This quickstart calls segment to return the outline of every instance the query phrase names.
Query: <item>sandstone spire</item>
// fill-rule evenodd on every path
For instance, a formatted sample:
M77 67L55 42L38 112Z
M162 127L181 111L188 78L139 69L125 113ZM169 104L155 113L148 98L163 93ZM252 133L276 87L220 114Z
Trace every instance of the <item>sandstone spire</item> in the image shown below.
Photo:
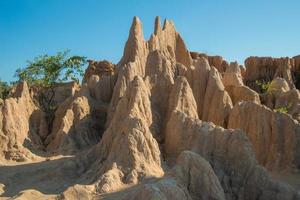
M98 176L97 186L100 192L107 192L112 191L126 184L136 184L145 177L150 176L158 177L163 175L163 171L161 167L160 153L158 145L156 141L153 137L149 128L152 123L152 115L149 96L150 95L149 91L141 77L136 76L129 86L123 98L119 101L116 112L109 127L105 132L101 141L96 147L95 151L89 155L91 160L97 159L98 164L94 170L98 172L93 176Z
M137 36L135 37L142 37L143 39L143 35L142 24L140 20L136 15L133 19L132 24L130 29L130 33L129 38Z
M205 121L210 121L218 125L225 127L226 125L227 118L233 105L230 97L226 91L222 82L221 79L220 75L216 68L212 67L210 71L205 94L203 105L203 109L202 118Z
M173 22L167 19L165 19L164 22L163 26L163 30L170 29L175 29Z
M160 33L162 31L160 18L158 15L155 19L155 23L154 34L156 35Z
M145 43L142 26L142 24L139 18L134 16L130 30L128 39L125 46L124 51L123 58L122 58L124 63L131 62L133 62L134 61L136 56L144 56L144 52L146 48Z
M188 116L192 118L198 118L196 101L195 101L192 90L190 87L188 82L185 77L178 77L176 80L170 95L169 100L169 112L174 111L179 111L186 114Z

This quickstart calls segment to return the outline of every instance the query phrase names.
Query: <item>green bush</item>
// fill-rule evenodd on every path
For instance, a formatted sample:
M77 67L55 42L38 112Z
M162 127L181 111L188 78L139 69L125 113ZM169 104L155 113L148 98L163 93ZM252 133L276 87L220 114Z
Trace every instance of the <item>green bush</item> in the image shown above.
M9 94L10 94L11 86L6 82L0 80L0 97L1 99L5 99L8 98Z
M290 103L288 106L284 106L280 107L274 109L275 112L283 113L287 114L292 105Z
M265 93L269 88L271 84L271 81L266 81L268 82L264 81L257 80L255 81L256 85L258 85L259 86L261 91L263 92L261 93Z

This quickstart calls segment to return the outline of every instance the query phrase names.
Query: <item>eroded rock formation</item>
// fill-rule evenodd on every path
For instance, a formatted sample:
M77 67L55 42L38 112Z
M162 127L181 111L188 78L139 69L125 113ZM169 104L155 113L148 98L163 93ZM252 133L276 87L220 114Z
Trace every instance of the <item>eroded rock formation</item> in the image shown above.
M33 156L30 152L25 146L30 144L30 140L35 140L36 144L40 143L38 135L39 135L39 124L34 123L34 119L32 118L40 119L41 116L33 116L38 111L32 100L29 91L27 84L25 82L19 84L16 89L12 97L0 102L0 107L1 111L0 116L0 137L1 135L0 144L0 155L1 160L3 159L20 161L24 161L33 157Z
M20 84L15 93L14 97L0 102L1 113L0 118L0 155L2 160L13 159L20 161L33 159L35 154L30 147L42 146L48 160L43 164L31 167L41 176L27 169L23 172L32 176L37 182L50 183L44 177L51 175L50 182L66 172L70 178L60 179L59 187L54 187L44 195L36 190L42 191L45 187L38 187L24 179L18 181L19 184L29 184L31 188L24 186L22 192L14 193L9 180L16 181L15 177L23 167L15 168L16 172L4 173L10 170L11 166L0 169L0 183L7 184L0 188L0 193L13 198L84 199L146 199L199 200L212 199L243 200L260 199L291 200L300 199L298 188L277 180L273 180L269 173L283 172L290 173L298 172L300 165L299 93L297 84L300 59L298 57L277 59L252 57L245 60L246 69L235 62L229 63L219 56L211 56L194 52L189 52L182 38L171 21L166 19L162 28L159 16L155 20L154 31L149 40L145 40L141 21L134 17L121 61L115 65L107 61L90 61L81 86L63 87L58 98L59 106L55 114L55 118L50 131L45 125L43 113L35 106L25 82ZM272 81L265 90L256 81ZM61 156L68 160L55 161ZM44 159L41 153L37 159ZM47 161L51 167L47 168ZM63 97L65 91L68 95Z
M297 136L299 133L299 124L296 122L289 116L285 114L274 112L270 109L262 105L260 105L250 102L239 102L233 109L230 115L228 127L234 129L238 128L244 130L247 134L254 147L256 153L256 157L260 164L270 169L286 169L291 168L299 162L295 157L297 145L298 145Z

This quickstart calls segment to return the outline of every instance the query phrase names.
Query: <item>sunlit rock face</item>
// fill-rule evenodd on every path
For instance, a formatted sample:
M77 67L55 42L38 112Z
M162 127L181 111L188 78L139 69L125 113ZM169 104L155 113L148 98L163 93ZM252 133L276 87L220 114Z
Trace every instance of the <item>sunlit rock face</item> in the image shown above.
M282 59L250 57L245 62L245 68L236 62L227 62L220 56L211 56L195 52L189 52L181 36L176 30L173 22L165 20L162 27L159 16L155 19L154 30L148 41L144 38L142 24L138 17L134 17L121 60L116 65L106 61L90 61L81 85L57 89L60 93L67 92L67 97L58 96L59 103L51 129L45 125L44 115L35 105L26 83L20 84L14 97L0 102L0 137L1 158L4 162L8 160L29 161L43 159L44 154L36 155L26 144L33 146L41 145L50 164L36 164L37 170L33 180L44 183L55 183L54 179L60 180L55 190L51 187L40 188L36 186L36 190L15 191L15 198L82 199L143 199L200 200L213 199L241 200L262 199L289 200L300 199L298 190L284 182L273 180L269 173L293 173L300 169L300 160L299 93L297 84L300 59L298 57ZM4 176L3 188L12 193L8 180L15 180L11 174L2 173L0 168L0 175ZM67 159L62 162L52 160L56 155ZM17 183L33 186L24 179ZM267 87L257 84L256 80L262 81ZM21 167L25 174L32 174ZM14 112L20 113L17 117Z

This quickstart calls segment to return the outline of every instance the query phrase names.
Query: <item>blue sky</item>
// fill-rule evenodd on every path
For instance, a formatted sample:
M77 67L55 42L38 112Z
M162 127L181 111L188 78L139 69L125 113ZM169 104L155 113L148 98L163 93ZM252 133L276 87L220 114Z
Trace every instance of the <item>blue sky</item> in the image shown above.
M52 54L65 49L71 49L71 53L87 56L89 58L98 60L105 59L117 63L122 55L124 44L127 38L133 16L139 16L143 23L145 39L153 32L155 16L159 15L162 19L167 18L173 20L177 29L183 37L189 50L203 52L214 55L221 55L226 59L230 61L236 60L242 64L246 57L253 55L262 56L292 56L300 54L300 28L299 24L300 14L300 0L293 0L206 0L120 0L39 0L0 0L0 79L7 81L12 81L15 69L26 66L26 60L30 60L41 54Z

